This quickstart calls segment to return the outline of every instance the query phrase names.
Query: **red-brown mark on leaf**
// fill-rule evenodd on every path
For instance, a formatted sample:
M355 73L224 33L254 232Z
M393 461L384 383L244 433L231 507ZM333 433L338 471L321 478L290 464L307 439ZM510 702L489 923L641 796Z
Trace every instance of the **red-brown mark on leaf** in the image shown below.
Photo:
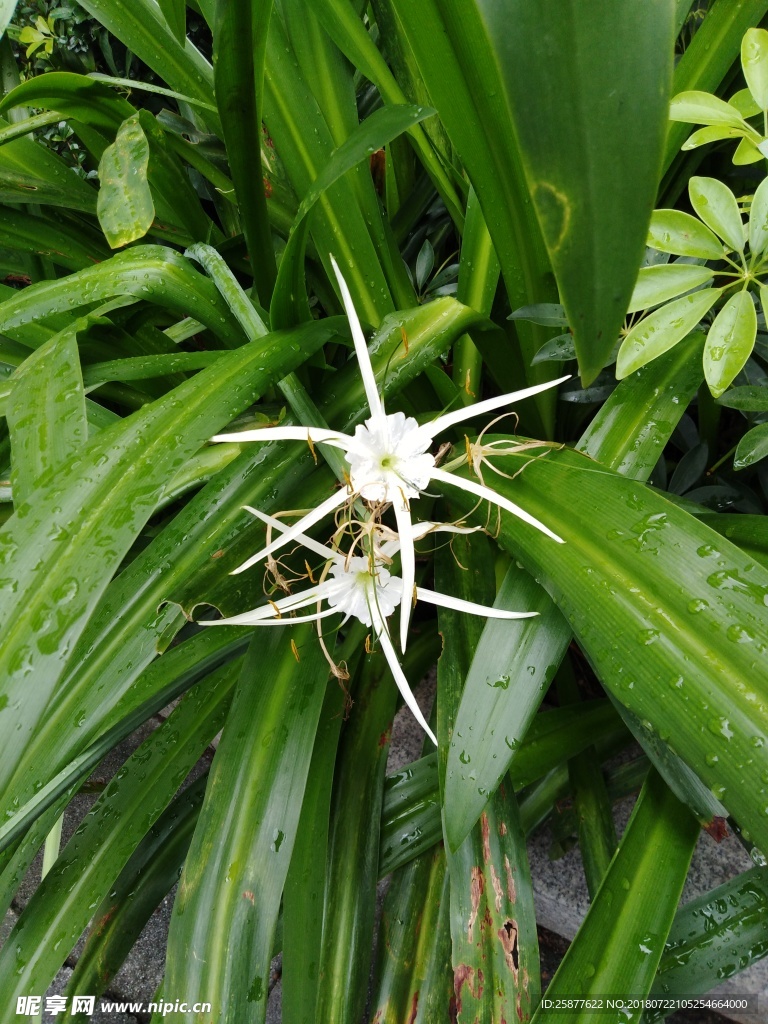
M504 837L507 833L507 827L504 821L500 821L498 828L499 836Z
M413 1024L416 1020L418 1009L419 991L414 992L412 999L411 1011L406 1024Z
M502 945L507 966L517 982L519 967L518 930L516 923L510 919L507 919L499 930L498 935Z
M391 730L388 728L381 733L378 741L378 745L379 749L383 749L385 747L389 744L391 734Z
M475 922L477 918L480 901L484 891L484 878L480 867L472 867L470 878L470 890L471 910L467 930L468 941L472 943Z
M504 863L506 878L506 894L510 902L514 904L516 901L516 889L511 865L507 856L505 854Z
M221 558L224 554L224 549L220 549L213 553L211 557L212 559L216 559Z
M493 864L490 865L490 870L492 885L495 895L495 904L496 910L499 914L502 909L503 893L500 879Z
M485 812L481 815L481 829L483 849L483 855L484 863L488 863L491 859L490 840L490 827L487 815Z
M249 890L243 891L243 898L249 901L253 905L255 906L255 899L254 892Z
M462 990L465 984L468 985L471 997L478 1000L482 997L483 989L483 973L481 969L476 970L468 965L460 964L454 969L454 991L456 1020L460 1016L462 1009Z
M710 822L704 826L704 829L716 843L719 843L728 836L728 831L726 819L721 816L714 816Z

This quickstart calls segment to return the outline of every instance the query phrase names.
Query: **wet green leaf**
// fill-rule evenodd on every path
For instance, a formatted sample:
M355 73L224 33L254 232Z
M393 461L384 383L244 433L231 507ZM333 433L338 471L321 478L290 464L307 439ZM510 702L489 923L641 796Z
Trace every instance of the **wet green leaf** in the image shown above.
M692 133L681 147L682 151L689 151L699 147L699 146L726 139L743 138L745 129L741 128L715 125L702 128Z
M661 307L639 321L626 336L619 350L616 367L617 378L622 379L673 347L693 330L719 297L721 290L712 288L696 292Z
M749 28L745 34L741 46L741 65L750 93L761 110L768 110L768 31L762 28Z
M726 102L707 92L696 90L691 90L676 94L670 102L669 119L681 122L706 125L719 125L743 128L743 120L738 110Z
M764 179L755 191L750 210L749 219L749 243L751 251L755 254L763 253L768 245L768 179Z
M648 245L660 251L678 255L709 259L722 259L723 247L718 238L701 221L687 213L676 210L655 210L652 216L648 236Z
M117 248L143 237L149 230L155 217L155 208L147 177L149 161L149 144L136 114L121 125L114 143L105 150L99 165L100 186L97 209L100 224L111 247Z
M734 469L742 469L748 467L768 456L768 424L764 423L749 430L739 441L736 450L734 460Z
M718 398L731 383L746 362L754 346L757 328L755 307L750 292L740 291L729 298L715 319L708 333L704 353L704 370L706 380L713 395Z
M744 233L741 215L735 196L725 184L715 178L696 176L689 180L689 195L693 208L704 223L721 238L735 251L742 252L744 248Z
M646 267L640 270L628 309L629 313L647 309L665 302L706 283L714 277L714 271L706 267L687 264L675 263L663 265Z
M731 388L718 399L718 404L726 407L749 412L768 412L768 387L757 385L746 385L741 387Z

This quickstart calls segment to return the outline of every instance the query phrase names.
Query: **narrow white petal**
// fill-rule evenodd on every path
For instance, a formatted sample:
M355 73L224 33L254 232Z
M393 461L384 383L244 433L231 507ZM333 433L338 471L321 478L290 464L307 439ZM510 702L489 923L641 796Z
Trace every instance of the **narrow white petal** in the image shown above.
M384 654L399 690L411 712L433 742L437 746L437 739L429 726L420 709L398 660L396 653L387 632L386 623L376 614L374 620L374 626Z
M346 501L348 496L344 488L335 492L324 502L311 511L262 550L258 552L237 568L230 574L238 574L271 554L291 541L302 536L303 532L320 520Z
M318 542L302 533L295 536L304 546L326 560L333 560L337 562L343 562L345 557L332 549ZM242 507L266 524L270 525L280 533L286 533L290 528L286 523L260 511L254 507L248 506Z
M435 469L432 473L432 478L451 485L484 499L513 514L559 543L564 543L563 539L554 533L542 523L517 505L490 488L439 469Z
M400 617L400 642L401 650L405 653L407 642L409 624L413 601L413 593L415 582L415 554L413 534L411 523L411 515L404 498L398 496L393 504L397 525L400 545L401 565L402 595Z
M450 524L443 524L427 521L412 524L412 536L414 541L422 540L431 533L443 533L466 534L483 531L484 527L480 526L470 527L461 527ZM386 557L393 557L400 549L400 538L393 540L389 540L380 545L381 550Z
M523 619L537 616L539 612L518 612L482 605L418 587L416 591L418 599L432 604L471 614L497 619Z
M290 625L323 619L335 614L340 614L336 608L330 608L310 615L281 617L273 614L270 618L252 618L253 613L244 613L229 618L217 620L201 620L198 624L207 626L226 625L244 625L265 626Z
M330 256L331 261L338 283L347 316L349 321L360 371L371 415L380 422L384 420L384 409L377 388L374 374L366 342L352 300L348 287L333 256Z
M308 439L315 443L329 443L336 442L340 444L348 440L347 435L340 432L325 428L314 428L300 426L268 427L216 435L210 439L214 442L262 441L266 442L288 440L308 441Z
M421 429L429 433L432 438L449 427L482 414L498 409L542 392L558 385L569 379L572 375L568 374L558 379L486 400L466 406L441 416L423 425Z

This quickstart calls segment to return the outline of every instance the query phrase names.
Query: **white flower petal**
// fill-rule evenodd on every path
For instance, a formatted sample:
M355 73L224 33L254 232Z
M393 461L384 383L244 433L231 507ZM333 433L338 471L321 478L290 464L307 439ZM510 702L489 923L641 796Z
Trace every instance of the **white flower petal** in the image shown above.
M415 582L415 552L410 512L402 497L393 504L397 525L400 544L402 588L403 599L401 603L400 620L400 644L403 654L406 649Z
M437 739L428 724L418 705L405 675L401 667L387 631L386 623L379 618L374 624L375 631L397 686L407 705L418 722L437 747Z
M285 426L281 427L268 427L216 435L210 439L214 442L262 441L266 442L286 440L311 441L315 443L327 443L336 442L345 444L349 440L348 436L338 431L328 429L299 426Z
M562 539L537 519L517 505L491 489L485 486L436 468L431 476L435 479L456 487L476 496L486 500L511 513L559 543L565 543Z
M280 617L274 614L270 617L257 619L252 617L253 613L244 613L228 618L217 620L200 620L199 624L208 626L225 625L244 625L263 626L290 625L312 621L318 621L338 613L337 608L329 608L309 615Z
M298 533L294 538L300 541L302 545L326 560L344 561L344 556L329 547L318 542L302 533ZM243 508L266 524L271 526L281 533L287 533L290 528L287 524L251 506L243 506Z
M348 496L346 490L342 489L333 493L325 502L313 509L280 536L233 571L231 575L238 574L271 554L291 541L301 536L310 527L346 501Z
M331 261L338 283L346 313L349 321L357 358L370 411L374 418L380 420L384 418L384 409L377 388L374 374L366 342L352 300L348 287L333 256L330 256Z
M433 591L418 587L416 593L418 599L432 604L467 613L495 619L523 619L537 616L539 612L518 612L482 605Z
M420 430L429 432L430 439L449 427L477 416L503 407L554 387L569 379L572 375L568 374L557 379L469 405L438 417L422 426Z

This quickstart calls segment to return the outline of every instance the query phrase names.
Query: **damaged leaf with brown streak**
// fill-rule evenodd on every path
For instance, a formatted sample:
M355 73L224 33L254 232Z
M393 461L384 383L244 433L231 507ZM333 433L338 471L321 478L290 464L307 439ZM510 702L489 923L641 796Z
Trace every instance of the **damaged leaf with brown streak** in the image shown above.
M481 1021L491 1024L529 1020L540 998L538 947L531 882L524 837L512 786L502 784L487 804L481 818L455 853L447 853L451 895L450 913L453 955L455 1018L459 1024ZM438 732L441 752L448 749L463 684L482 625L451 611L439 609L440 633L449 638L438 666ZM469 600L484 601L493 573L487 571L488 539L474 535L458 538L452 549L436 552L436 584L445 591ZM445 779L445 757L443 753L439 772L442 789Z
M529 871L515 797L510 788L502 786L489 804L472 833L455 854L448 854L452 881L451 919L454 954L454 994L457 1022L489 1021L494 1023L529 1020L540 998L537 940Z

